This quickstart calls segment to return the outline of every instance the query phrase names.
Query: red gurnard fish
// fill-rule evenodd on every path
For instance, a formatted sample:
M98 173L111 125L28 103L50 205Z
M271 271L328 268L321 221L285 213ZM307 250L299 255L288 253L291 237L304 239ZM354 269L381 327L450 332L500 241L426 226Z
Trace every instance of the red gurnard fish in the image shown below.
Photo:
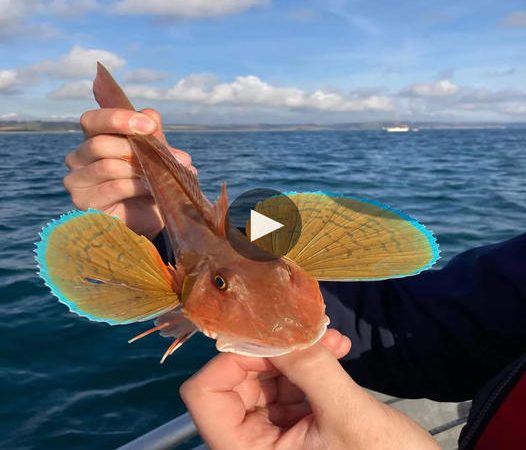
M290 239L277 244L273 239L261 239L261 248L276 253L276 245L285 246L284 257L264 260L249 259L235 250L228 238L242 240L241 232L229 228L227 217L228 199L225 184L216 203L211 203L202 192L197 177L173 157L165 145L152 136L133 135L128 137L142 175L160 211L175 254L176 268L164 264L155 248L147 239L132 232L119 219L94 210L71 212L52 222L43 229L36 251L41 275L54 294L74 312L91 320L120 324L155 319L155 327L136 337L132 341L158 330L164 336L176 337L163 357L162 361L198 330L215 339L218 350L254 356L273 356L308 347L321 338L329 322L317 280L372 280L411 275L430 267L438 257L438 247L431 233L410 217L377 202L316 192L287 194L297 207L303 222L300 239L289 249ZM105 67L99 64L93 88L95 97L101 108L135 109ZM280 198L269 198L255 208L269 216L280 207Z

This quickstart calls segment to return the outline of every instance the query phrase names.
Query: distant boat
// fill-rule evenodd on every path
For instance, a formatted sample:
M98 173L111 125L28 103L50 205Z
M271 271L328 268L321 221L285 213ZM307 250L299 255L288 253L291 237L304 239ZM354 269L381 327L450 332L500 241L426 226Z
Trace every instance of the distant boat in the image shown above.
M383 127L384 131L398 133L413 131L416 131L420 130L417 128L413 128L408 125L395 125L397 126Z

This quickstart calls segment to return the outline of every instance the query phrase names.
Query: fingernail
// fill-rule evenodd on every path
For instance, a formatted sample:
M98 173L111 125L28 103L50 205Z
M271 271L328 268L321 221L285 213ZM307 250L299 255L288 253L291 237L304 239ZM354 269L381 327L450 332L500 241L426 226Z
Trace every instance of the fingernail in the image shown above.
M133 115L129 121L129 126L132 131L138 133L143 134L147 134L151 133L155 130L156 126L155 122L151 119L143 115Z

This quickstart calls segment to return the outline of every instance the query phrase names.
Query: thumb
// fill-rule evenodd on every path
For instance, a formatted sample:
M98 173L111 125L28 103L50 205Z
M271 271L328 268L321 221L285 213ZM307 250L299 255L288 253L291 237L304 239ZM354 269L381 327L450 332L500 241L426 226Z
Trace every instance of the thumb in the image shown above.
M338 362L337 357L342 356L349 351L351 344L349 339L340 335L340 350L336 351L332 348L334 337L329 334L328 338L304 350L297 351L281 356L270 358L272 364L294 384L300 388L305 394L315 415L319 416L321 420L325 419L331 421L331 416L339 413L344 403L348 403L347 394L354 383Z
M151 118L157 123L157 127L153 135L155 137L163 143L167 145L168 145L167 141L162 128L162 121L161 114L157 111L153 109L149 108L147 108L140 111L141 112L147 115Z

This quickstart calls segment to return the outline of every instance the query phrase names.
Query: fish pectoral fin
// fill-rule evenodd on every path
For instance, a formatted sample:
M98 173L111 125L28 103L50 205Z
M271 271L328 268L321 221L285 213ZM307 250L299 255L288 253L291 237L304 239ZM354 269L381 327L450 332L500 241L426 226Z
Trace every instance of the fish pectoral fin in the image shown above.
M73 211L50 223L40 232L41 240L37 243L36 256L39 267L39 274L55 296L73 312L91 320L115 324L123 324L152 319L176 307L179 303L179 299L172 286L172 268L165 266L154 245L147 239L133 232L119 219L95 210Z
M401 212L381 203L349 196L340 196L319 192L299 193L284 193L295 205L298 210L290 213L300 214L301 221L294 230L281 229L274 231L272 240L258 240L257 244L263 246L275 246L263 249L272 253L286 256L319 280L376 280L402 277L416 274L431 267L439 258L438 244L432 233L414 219ZM281 195L261 201L254 209L270 218L285 214Z

